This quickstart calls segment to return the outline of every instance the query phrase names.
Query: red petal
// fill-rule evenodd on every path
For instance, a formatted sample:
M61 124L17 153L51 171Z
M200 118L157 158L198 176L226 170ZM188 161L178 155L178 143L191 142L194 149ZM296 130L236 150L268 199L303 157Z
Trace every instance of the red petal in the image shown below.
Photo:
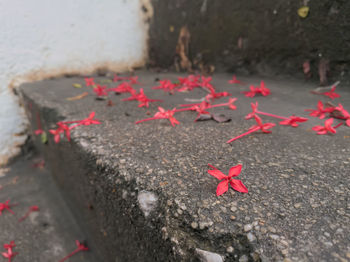
M231 179L231 177L235 177L239 175L240 174L242 169L242 165L240 164L238 165L237 165L233 167L231 167L229 171L229 175L228 175Z
M328 119L325 121L325 127L331 127L332 124L334 119L332 118Z
M228 180L225 180L223 181L218 184L216 192L217 196L219 196L226 192L228 189L228 182L229 184Z
M220 180L227 178L228 177L219 170L208 170L208 173L216 178Z
M245 186L241 181L241 180L232 179L231 181L230 179L230 183L233 189L239 192L244 193L248 193L248 189Z

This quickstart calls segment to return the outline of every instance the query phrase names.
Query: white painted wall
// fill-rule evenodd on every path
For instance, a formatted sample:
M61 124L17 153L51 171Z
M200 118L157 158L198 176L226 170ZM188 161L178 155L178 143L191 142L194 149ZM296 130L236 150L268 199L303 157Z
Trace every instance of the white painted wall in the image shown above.
M11 83L17 85L24 81L43 78L48 75L74 71L86 72L92 70L100 65L105 65L115 70L124 70L130 67L142 65L145 59L147 34L147 26L143 21L141 10L141 0L0 0L0 164L19 151L18 145L22 144L25 139L24 136L15 135L25 130L26 122L23 112L9 87Z

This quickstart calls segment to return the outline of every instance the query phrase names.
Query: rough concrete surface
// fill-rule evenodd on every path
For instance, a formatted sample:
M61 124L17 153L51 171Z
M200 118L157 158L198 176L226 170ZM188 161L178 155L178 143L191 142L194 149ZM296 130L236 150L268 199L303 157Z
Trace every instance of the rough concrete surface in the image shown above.
M202 90L171 95L150 88L158 84L154 80L166 78L176 80L177 74L154 74L147 72L136 72L148 97L156 99L164 99L163 103L154 103L147 109L137 107L137 102L121 102L126 95L109 95L114 106L107 106L107 101L97 101L90 87L74 88L71 84L84 82L83 78L68 78L54 79L22 85L20 89L33 130L37 129L36 113L40 115L41 123L45 130L55 128L55 123L60 120L76 120L85 118L93 110L103 124L96 126L80 126L72 131L72 142L63 139L56 145L50 135L48 145L41 145L40 139L34 137L45 156L57 183L84 229L88 229L104 257L104 261L198 261L198 250L211 252L214 257L230 261L344 261L350 260L349 231L349 210L350 128L344 126L337 129L337 134L321 136L311 131L311 127L325 121L311 117L298 128L278 125L272 129L272 134L255 133L229 144L224 143L229 139L246 131L253 124L254 120L244 120L244 116L251 111L250 102L259 101L259 110L286 116L292 115L307 116L303 109L315 108L319 99L326 100L321 96L314 95L309 92L315 85L290 79L264 79L267 87L271 89L271 95L266 97L247 98L239 92L249 89L247 85L230 85L226 82L232 77L227 74L215 74L212 82L219 91L228 91L238 98L236 112L225 108L210 109L232 117L232 122L219 124L213 121L193 122L196 114L192 112L182 112L175 115L181 124L173 128L167 120L158 120L135 125L135 121L153 116L158 105L168 109L185 102L185 98L202 98L206 93ZM225 173L234 165L243 164L243 170L239 177L250 191L247 195L230 190L218 198L215 193L218 181L207 173L209 162ZM339 85L336 91L343 97L336 99L349 109L350 93L348 87ZM86 91L92 94L75 102L65 100ZM261 79L257 77L239 78L248 84L258 84ZM264 121L279 123L275 119L263 117ZM97 82L106 78L96 78ZM215 102L227 101L223 98Z
M17 159L15 162L8 166L0 169L0 201L4 202L9 199L11 204L15 205L11 208L15 214L13 215L5 209L0 217L0 238L1 252L6 252L3 248L3 244L15 241L16 247L12 250L19 253L11 260L15 262L39 262L58 261L76 249L75 240L86 241L87 237L80 228L79 224L72 215L55 185L53 180L47 169L38 168L34 168L32 164L40 162L41 158L27 155L26 158ZM70 261L97 261L92 251L81 252L70 258ZM38 212L33 212L24 220L20 224L18 221L28 211L29 207L36 205L40 208ZM6 260L1 255L1 260Z

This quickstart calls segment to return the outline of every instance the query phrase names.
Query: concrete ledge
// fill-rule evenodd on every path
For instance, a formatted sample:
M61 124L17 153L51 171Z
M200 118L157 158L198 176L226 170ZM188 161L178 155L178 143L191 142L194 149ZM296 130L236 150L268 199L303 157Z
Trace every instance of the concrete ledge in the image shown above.
M83 119L93 110L103 124L96 126L82 126L73 130L71 143L64 139L56 145L49 134L48 145L41 144L38 137L33 137L45 156L56 181L73 211L89 235L89 240L99 253L102 261L221 261L300 261L337 261L338 257L346 259L350 251L348 246L349 218L347 199L349 195L349 178L347 174L350 166L349 127L340 128L335 136L319 136L310 131L312 125L324 123L318 119L311 119L298 128L276 126L271 135L255 134L229 145L224 142L248 129L253 123L245 120L243 116L251 111L249 103L258 100L262 110L288 116L292 114L306 116L304 109L315 107L319 97L309 93L311 86L298 82L267 79L266 84L272 91L272 96L249 99L239 93L248 87L227 85L228 75L216 75L213 82L218 89L229 91L238 98L236 111L220 108L215 111L224 113L232 117L233 122L221 124L209 121L194 123L195 113L185 112L175 115L181 124L173 129L167 121L156 121L135 125L134 121L149 117L148 111L153 115L159 104L154 103L146 110L138 108L136 102L121 102L121 96L110 95L114 106L107 106L107 101L96 101L91 89L84 87L79 89L71 86L75 83L84 83L83 78L70 78L54 79L23 85L19 88L33 130L37 129L37 114L45 131L54 128L57 121ZM207 173L208 162L226 172L232 166L242 162L244 168L240 177L250 191L247 195L230 190L221 197L216 197L215 192L218 181ZM168 78L175 79L177 75L169 74L156 75L145 72L137 72L147 95L151 98L164 100L161 107L170 108L184 102L184 98L201 98L204 94L202 90L196 90L192 93L181 93L172 96L150 88L156 85L155 78ZM341 86L336 90L343 96L340 100L345 106L350 97L350 92ZM66 101L67 97L78 95L85 91L93 94L77 101ZM256 85L260 78L241 79Z

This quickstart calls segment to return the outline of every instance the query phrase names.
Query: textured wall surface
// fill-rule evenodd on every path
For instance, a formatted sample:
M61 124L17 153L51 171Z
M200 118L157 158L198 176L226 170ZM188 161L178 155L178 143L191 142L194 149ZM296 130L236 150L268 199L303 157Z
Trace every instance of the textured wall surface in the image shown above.
M154 13L150 29L150 64L154 66L167 67L174 64L175 50L181 27L187 26L190 34L189 55L192 62L199 60L205 64L214 64L218 68L241 73L256 73L270 75L277 73L298 74L302 75L302 64L306 61L310 62L312 75L318 79L318 66L321 60L329 61L331 75L336 81L347 74L349 78L350 54L350 1L344 0L284 0L258 0L252 1L238 0L234 1L216 0L176 0L170 1L152 0ZM306 4L309 8L309 13L304 19L298 15L298 9Z
M18 84L24 81L28 81L66 72L88 72L99 67L107 67L114 70L125 70L133 66L143 65L146 57L147 28L141 10L141 0L51 0L35 0L31 1L21 0L0 0L0 112L0 164L19 151L18 145L23 143L26 137L20 134L25 130L26 122L22 110L19 105L9 86Z

